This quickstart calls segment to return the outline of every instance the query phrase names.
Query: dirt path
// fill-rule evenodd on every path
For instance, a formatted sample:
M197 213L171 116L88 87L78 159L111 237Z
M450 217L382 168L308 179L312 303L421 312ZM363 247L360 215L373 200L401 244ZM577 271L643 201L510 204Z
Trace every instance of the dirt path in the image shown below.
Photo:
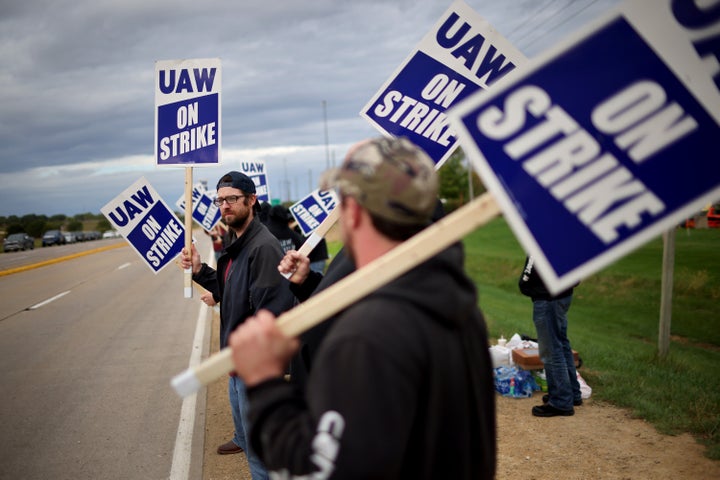
M567 480L636 480L641 479L664 480L720 480L720 462L710 460L703 456L703 447L689 435L673 436L661 435L652 426L641 420L631 418L625 410L587 400L583 406L577 408L574 417L537 418L530 415L531 406L540 403L540 392L527 399L497 398L498 430L498 479L519 478L526 480L562 479ZM251 480L244 454L219 456L215 451L218 446L231 438L233 429L227 397L227 381L217 381L208 388L203 480ZM214 317L211 352L217 351L217 313Z

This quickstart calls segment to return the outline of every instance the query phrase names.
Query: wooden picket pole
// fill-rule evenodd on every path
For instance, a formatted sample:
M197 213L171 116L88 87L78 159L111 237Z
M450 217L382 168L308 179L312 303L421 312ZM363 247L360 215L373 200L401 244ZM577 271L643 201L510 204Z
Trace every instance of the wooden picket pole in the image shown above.
M193 208L192 189L192 179L193 175L192 171L192 167L186 167L185 172L185 186L184 190L185 214L184 218L185 232L185 245L186 251L191 252L192 250L192 212ZM192 267L184 270L184 298L192 298L193 294Z
M324 237L332 226L336 223L339 217L339 209L337 205L336 207L332 209L321 223L305 241L298 251L301 254L307 257L320 242ZM294 272L290 272L281 274L286 278L290 278Z
M328 214L325 219L321 223L306 240L298 251L300 253L306 256L308 256L324 237L332 226L336 223L339 217L339 209L337 205Z
M292 337L296 336L333 315L448 247L479 227L490 221L500 213L500 208L489 192L438 221L377 259L278 317L277 325L285 335ZM231 348L226 347L197 366L188 369L172 379L171 384L178 394L183 397L189 395L234 370Z

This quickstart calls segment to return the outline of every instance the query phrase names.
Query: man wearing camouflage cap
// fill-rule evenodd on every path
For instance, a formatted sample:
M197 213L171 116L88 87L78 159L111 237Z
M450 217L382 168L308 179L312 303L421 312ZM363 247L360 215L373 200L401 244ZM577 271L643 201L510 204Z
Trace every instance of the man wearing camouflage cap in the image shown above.
M463 247L458 243L414 268L342 311L321 343L304 392L282 378L287 363L298 346L297 339L285 337L275 325L273 315L264 311L247 320L230 338L236 370L248 385L252 445L269 470L281 478L410 478L493 479L496 453L494 392L485 325L479 309L474 284L463 272ZM429 224L436 205L438 182L433 163L424 152L405 139L377 138L353 146L340 168L325 175L325 187L335 187L340 196L340 223L346 250L360 270Z

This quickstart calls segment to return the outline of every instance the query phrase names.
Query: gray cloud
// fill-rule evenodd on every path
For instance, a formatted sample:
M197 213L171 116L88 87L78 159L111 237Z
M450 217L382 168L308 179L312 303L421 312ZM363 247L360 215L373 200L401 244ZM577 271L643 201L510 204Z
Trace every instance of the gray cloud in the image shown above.
M0 6L0 215L94 212L144 174L169 204L183 191L183 169L155 169L153 157L154 117L154 61L171 59L221 57L223 70L223 148L232 154L267 160L273 195L284 199L288 190L293 198L309 193L309 183L327 165L322 104L326 100L329 139L333 158L339 162L349 144L376 133L357 113L427 32L451 2L434 0L274 1L209 1L203 2L135 0L115 1L14 1L4 0ZM468 0L467 3L530 57L616 4L616 0ZM206 177L235 167L233 163L195 174ZM28 175L42 180L42 184L28 183Z

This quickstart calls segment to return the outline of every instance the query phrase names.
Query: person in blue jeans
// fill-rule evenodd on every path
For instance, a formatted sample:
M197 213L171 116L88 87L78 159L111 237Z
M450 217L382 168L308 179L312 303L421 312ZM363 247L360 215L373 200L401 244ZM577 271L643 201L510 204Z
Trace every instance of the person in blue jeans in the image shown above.
M217 260L217 269L202 262L194 244L190 251L183 249L180 263L184 269L192 268L193 280L210 292L213 298L203 298L204 303L220 304L220 348L227 347L230 333L251 316L264 309L279 315L293 307L295 299L286 280L276 269L283 256L283 251L278 240L258 218L259 206L254 182L242 172L232 171L222 177L217 184L217 197L214 202L221 212L223 222L228 226L230 234L228 243ZM244 382L238 376L230 375L228 385L228 391L234 426L234 434L232 439L218 447L217 453L223 455L245 452L253 480L267 480L268 473L247 439L249 431L247 406L248 400Z
M533 305L533 319L538 339L539 355L544 365L547 382L548 394L543 397L543 404L532 408L532 415L540 417L567 416L574 415L574 407L582 404L581 390L577 377L572 349L567 333L568 323L567 316L572 300L574 286L554 296L550 293L534 267L534 259L528 256L519 281L520 292L531 298Z

